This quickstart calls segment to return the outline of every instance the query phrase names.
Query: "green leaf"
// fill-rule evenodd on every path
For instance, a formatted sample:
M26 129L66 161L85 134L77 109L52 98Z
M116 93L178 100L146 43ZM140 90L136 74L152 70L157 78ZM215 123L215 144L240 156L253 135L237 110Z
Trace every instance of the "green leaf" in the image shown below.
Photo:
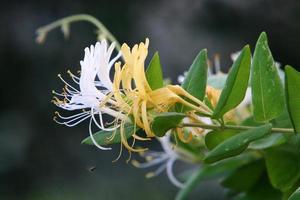
M239 168L236 170L222 181L221 183L224 187L229 188L235 192L239 192L246 191L252 188L256 182L257 182L261 175L264 169L264 162L261 160L257 160L259 161L252 162Z
M258 150L265 149L272 147L281 145L287 142L288 140L288 136L286 134L278 133L273 133L265 137L255 141L250 144L249 147L250 149L254 149Z
M293 128L293 126L287 109L285 109L285 111L279 116L271 121L273 126L273 127L284 128Z
M300 85L300 73L294 69L290 66L286 66L285 69L285 73L286 77L285 80L286 98L288 110L291 120L295 130L295 132L300 133L300 91L299 93Z
M217 130L213 130L215 131L210 131L209 133L205 135L205 141L206 147L210 150L211 150L224 141L233 136L237 134L239 132L235 130L223 130L221 131Z
M207 60L207 50L205 49L201 50L195 59L190 67L188 72L182 84L182 88L195 97L202 101L204 99L206 91L207 73L207 67L208 69ZM178 104L174 109L178 112L183 112L187 110L188 110L188 108L183 106L182 104Z
M159 89L157 88L162 88L164 84L162 70L159 55L157 51L152 58L150 62L146 71L146 78L152 90Z
M248 45L246 45L243 49L234 63L228 75L224 89L223 89L216 107L213 114L213 118L221 118L225 113L239 105L242 100L244 99L248 85L249 76L250 74L251 54L250 49Z
M263 125L263 123L257 122L255 121L253 116L251 116L247 118L243 121L242 121L241 125L248 126L259 126Z
M250 129L234 136L224 141L224 142L220 144L207 154L205 158L204 157L204 162L208 163L212 163L223 159L237 155L241 153L248 147L249 143L259 139L265 136L270 133L272 126L271 124L267 124L265 125Z
M173 112L169 112L167 113L163 113L158 115L154 118L152 123L151 126L152 130L156 136L161 137L165 135L167 131L173 128L177 127L177 126L185 116L185 114Z
M111 144L120 143L121 141L120 129L118 129L114 131L106 131L102 130L95 133L93 136L96 142L100 145L107 145ZM125 137L128 138L132 135L135 134L133 133L139 129L139 128L132 124L125 124L124 127ZM90 145L94 145L93 141L92 141L91 137L87 137L80 143ZM112 140L110 138L114 133L115 135Z
M205 96L203 101L205 104L206 105L212 110L214 109L214 108L210 100L207 96Z
M257 182L250 190L245 193L243 193L236 198L233 199L235 200L282 200L282 193L272 187L266 174L264 172L263 174Z
M255 159L253 155L251 154L244 154L241 156L239 156L225 160L219 162L211 165L204 165L189 178L182 189L180 190L176 196L176 200L182 200L187 199L188 196L193 189L202 181L218 177L230 173L241 166L246 164L254 160Z
M273 187L281 190L282 191L286 191L288 190L299 180L300 176L300 167L299 156L298 152L294 152L294 147L292 150L287 148L271 148L273 149L269 149L265 150L265 154L266 166L269 178ZM290 148L290 145L285 146Z
M300 198L300 188L298 188L289 198L288 200L299 200Z
M288 200L291 195L297 190L299 186L299 182L297 182L288 190L283 192L282 200Z
M287 142L288 141L288 137L287 134L277 133L273 133L269 135L268 135L265 137L255 141L250 144L249 147L251 149L257 149L257 150L269 148L274 146L278 146ZM288 124L288 120L286 119L286 115L284 115L285 112L277 118L273 120L272 121L272 127L279 127L284 128L282 127L289 128L285 126L289 125ZM243 121L241 124L241 125L250 126L259 126L264 124L255 121L253 117L254 116L251 116Z
M267 42L267 36L265 32L262 32L256 44L252 63L251 80L252 95L253 111L255 120L259 122L266 122L279 116L283 111L285 106L284 99L284 93L282 84L273 58Z

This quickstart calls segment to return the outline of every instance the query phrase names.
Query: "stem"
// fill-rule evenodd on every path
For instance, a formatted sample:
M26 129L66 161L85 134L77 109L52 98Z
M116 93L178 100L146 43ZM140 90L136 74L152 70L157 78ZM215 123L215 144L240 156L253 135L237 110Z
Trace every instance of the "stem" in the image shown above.
M180 190L176 196L175 200L182 200L187 199L187 198L190 193L197 185L203 177L203 172L202 170L198 170L190 177L184 185L184 187Z
M86 21L91 23L97 27L99 31L99 36L101 32L109 41L114 42L116 43L116 47L119 51L120 49L120 45L118 41L117 40L99 20L94 17L90 15L84 14L80 14L78 15L72 15L53 22L45 26L41 27L37 29L37 34L40 35L45 35L50 31L66 24L70 24L74 22L82 21Z
M247 130L252 129L257 127L250 126L246 126L230 125L211 125L207 124L193 123L183 123L178 126L180 127L198 127L206 129L219 130L227 129L234 130ZM271 131L272 132L290 133L294 133L294 131L293 129L283 128L272 128Z

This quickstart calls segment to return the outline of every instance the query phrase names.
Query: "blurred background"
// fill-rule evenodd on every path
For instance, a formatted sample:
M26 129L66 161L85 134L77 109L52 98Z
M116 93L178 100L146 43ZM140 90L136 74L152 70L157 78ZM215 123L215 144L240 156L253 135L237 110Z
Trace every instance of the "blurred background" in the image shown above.
M259 34L263 30L268 33L270 46L275 59L284 65L289 64L299 69L300 63L299 49L300 45L300 2L296 0L285 1L275 0L230 1L222 0L160 0L143 1L131 0L116 1L110 0L88 1L55 0L51 1L21 1L12 0L2 2L0 9L0 21L1 27L0 36L0 58L1 62L0 95L0 199L17 200L64 200L101 199L105 200L128 199L132 200L173 199L178 189L170 183L165 173L151 180L144 177L147 170L137 169L125 162L126 156L122 157L117 163L111 163L118 156L119 146L115 146L114 151L102 151L90 146L84 146L79 143L88 135L87 128L89 123L84 123L74 128L69 128L56 124L52 119L56 108L51 102L53 89L60 89L64 86L57 77L58 72L67 77L66 70L78 71L79 62L83 57L83 49L96 41L95 28L88 23L76 23L72 25L70 39L65 40L59 29L50 33L42 46L35 43L35 30L39 27L66 16L83 13L90 14L102 21L121 43L127 41L130 45L144 40L146 36L150 38L150 57L156 49L160 53L164 74L176 82L177 76L187 69L198 52L203 48L207 48L211 58L216 53L221 54L221 64L224 71L231 65L230 54L241 49L248 42L253 49ZM191 195L191 199L216 200L226 199L223 191L216 181L203 184ZM88 170L96 166L95 171Z

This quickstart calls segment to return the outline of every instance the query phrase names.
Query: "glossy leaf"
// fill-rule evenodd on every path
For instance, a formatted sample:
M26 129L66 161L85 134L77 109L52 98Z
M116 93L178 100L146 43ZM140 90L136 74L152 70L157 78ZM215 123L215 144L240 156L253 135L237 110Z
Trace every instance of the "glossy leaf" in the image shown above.
M204 98L206 90L207 74L207 67L208 69L207 60L207 50L205 49L201 50L195 59L190 67L188 72L182 84L182 88L195 97L202 101ZM183 106L182 104L178 104L175 108L177 112L182 112L188 109L188 108Z
M282 191L286 191L290 189L298 180L299 182L300 174L300 166L299 157L298 153L294 151L290 151L289 149L285 148L273 148L265 151L266 168L271 182L274 188L280 189Z
M251 54L249 46L245 46L232 66L227 78L224 89L223 89L213 114L213 118L221 118L225 113L234 108L241 103L245 96L248 85L249 76L250 74Z
M252 162L239 168L232 173L221 182L221 183L224 187L229 188L234 191L237 192L247 191L247 190L251 189L258 180L260 177L264 169L264 162L261 160L257 160L259 161Z
M299 182L296 182L291 188L286 191L283 192L282 199L284 200L288 200L291 195L297 190L299 186Z
M288 200L299 200L300 198L300 188L298 188L289 198Z
M266 122L277 117L283 112L285 104L284 103L284 93L283 88L275 63L268 45L267 37L266 33L263 32L260 36L256 44L252 63L251 80L252 95L253 111L255 120L259 122Z
M273 127L284 128L293 128L293 127L289 114L287 110L287 107L284 112L279 116L271 121L273 126Z
M120 129L118 129L114 131L106 131L102 130L97 132L94 134L93 135L96 142L100 145L107 145L111 144L120 143L121 141ZM127 138L128 138L135 133L133 132L136 131L140 128L136 127L136 129L133 124L125 124L124 129L126 139ZM90 145L94 145L92 141L91 137L87 137L80 143ZM110 137L115 134L115 136L111 139Z
M263 123L257 122L255 121L253 116L251 116L247 118L243 121L242 121L241 125L248 126L259 126L263 125Z
M237 155L241 153L248 147L249 143L259 139L269 134L272 127L271 124L267 124L265 125L250 129L234 136L226 140L220 144L207 154L204 160L207 163L211 163L230 157Z
M288 109L289 114L293 125L295 130L295 132L300 133L300 84L300 73L294 69L290 66L286 66L285 69L285 73L286 77L285 80L286 98Z
M286 134L278 133L273 133L265 137L255 141L250 144L249 147L250 149L254 149L258 150L270 148L272 147L281 145L287 142L288 140L288 136Z
M282 193L272 187L267 176L264 172L263 174L254 186L248 191L240 195L236 198L233 199L235 200L283 200L282 197Z
M255 159L253 155L251 154L244 154L243 156L239 156L225 160L219 162L211 165L204 165L189 178L182 189L180 190L176 196L176 200L182 200L187 199L188 196L193 189L204 180L210 179L222 176L232 172L236 169L245 164L249 163Z
M217 146L224 141L233 136L237 134L238 132L239 131L231 130L225 130L221 131L216 130L212 131L211 131L205 135L205 141L206 147L210 150L211 150Z
M163 81L163 77L161 65L159 55L157 51L152 58L150 62L146 71L146 77L149 84L152 90L154 90L163 87L164 83Z
M167 131L173 128L177 127L177 126L185 116L185 114L173 112L169 112L167 113L163 113L155 117L151 125L152 130L156 136L161 137L165 135Z

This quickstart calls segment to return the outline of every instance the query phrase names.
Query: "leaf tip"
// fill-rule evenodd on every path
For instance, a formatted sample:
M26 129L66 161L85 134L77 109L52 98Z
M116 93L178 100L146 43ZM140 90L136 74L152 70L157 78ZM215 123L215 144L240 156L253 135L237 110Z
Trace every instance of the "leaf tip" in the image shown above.
M207 49L205 48L203 49L199 52L203 52L207 53Z
M195 60L200 59L207 59L207 49L202 49L197 55L195 59Z
M287 65L284 67L285 71L286 72L293 71L295 69L292 67L293 66Z
M263 39L267 39L267 35L265 31L263 31L263 33L262 31L259 37L259 38Z
M268 46L268 41L266 32L263 31L259 36L258 41L257 39L257 44L256 45L260 44L260 45L264 46Z
M202 49L199 54L205 56L207 56L207 49L205 48L206 49Z
M89 144L89 138L86 138L81 141L81 145L85 145Z
M244 46L243 50L248 51L250 51L250 45L248 44Z

